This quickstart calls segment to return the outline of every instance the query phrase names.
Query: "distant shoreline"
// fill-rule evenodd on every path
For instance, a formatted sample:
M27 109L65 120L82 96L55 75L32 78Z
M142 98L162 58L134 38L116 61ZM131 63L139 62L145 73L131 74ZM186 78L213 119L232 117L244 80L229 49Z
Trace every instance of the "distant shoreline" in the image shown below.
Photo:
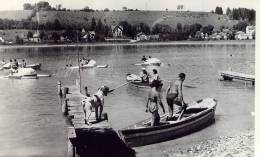
M16 45L18 44L10 45L0 45L0 48L4 49L13 48L36 48L55 47L78 47L76 46L83 47L90 47L95 46L93 47L106 46L162 46L181 45L255 45L255 40L224 40L220 41L179 41L159 42L144 42L128 43L124 43L116 42L112 43L112 42L85 43L81 43L77 44L78 43L64 44L40 44L20 45Z

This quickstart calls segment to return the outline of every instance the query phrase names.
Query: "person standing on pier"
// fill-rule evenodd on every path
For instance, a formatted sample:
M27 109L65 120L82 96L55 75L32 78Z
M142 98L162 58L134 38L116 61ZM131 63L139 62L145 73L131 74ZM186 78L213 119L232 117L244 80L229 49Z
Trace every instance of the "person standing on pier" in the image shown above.
M180 73L178 76L178 78L174 83L173 85L173 82L170 82L170 84L167 90L166 96L166 100L168 105L169 114L168 118L171 118L173 115L174 108L174 104L180 106L183 110L186 106L186 104L183 99L182 87L186 76L184 73Z
M103 87L99 88L97 92L93 95L89 97L86 97L82 102L83 106L84 114L85 123L88 124L88 121L91 115L93 107L95 111L95 115L96 121L101 121L103 109L104 103L104 96L108 96L107 95L109 92L109 87L105 86L101 86Z

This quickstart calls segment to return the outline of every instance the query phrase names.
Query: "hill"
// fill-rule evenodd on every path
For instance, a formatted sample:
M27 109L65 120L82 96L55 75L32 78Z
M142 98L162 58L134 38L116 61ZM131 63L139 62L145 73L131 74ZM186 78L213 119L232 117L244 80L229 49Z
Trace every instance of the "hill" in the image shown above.
M111 11L107 12L101 11L90 12L76 11L41 11L37 13L39 19L39 23L44 24L42 23L53 22L57 18L61 24L76 25L85 26L89 26L93 17L95 18L96 22L100 19L103 24L112 25L117 24L121 21L126 21L130 24L133 25L142 23L146 24L152 28L156 24L166 24L174 28L176 28L177 23L181 23L183 25L188 24L190 25L196 23L200 23L203 27L210 24L217 28L224 26L231 27L239 22L236 20L231 20L225 15L220 15L207 12L202 12L180 11ZM18 20L25 19L33 13L30 11L0 11L0 18L5 18L9 19ZM37 21L37 15L32 19Z

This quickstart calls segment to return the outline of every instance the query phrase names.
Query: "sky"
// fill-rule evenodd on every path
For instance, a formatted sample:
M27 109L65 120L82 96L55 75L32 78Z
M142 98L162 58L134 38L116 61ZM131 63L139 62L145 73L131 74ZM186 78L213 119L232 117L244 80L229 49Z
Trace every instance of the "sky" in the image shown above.
M169 10L177 10L177 5L185 5L183 10L196 11L209 11L213 10L218 6L222 7L224 12L227 7L233 8L237 8L241 7L251 9L255 9L259 4L258 0L0 0L0 10L23 10L23 3L30 3L34 4L40 1L48 1L53 8L60 3L63 7L69 9L81 9L88 6L93 9L97 9L99 10L107 8L111 10L115 9L116 10L121 10L124 6L130 9L149 10L165 10L166 8Z

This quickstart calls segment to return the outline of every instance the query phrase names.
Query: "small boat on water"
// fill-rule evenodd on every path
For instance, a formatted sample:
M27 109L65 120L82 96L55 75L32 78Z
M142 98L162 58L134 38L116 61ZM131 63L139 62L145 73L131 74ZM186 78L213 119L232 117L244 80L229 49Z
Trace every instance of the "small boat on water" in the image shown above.
M32 64L26 65L26 68L31 68L35 70L39 70L41 67L41 63L35 63L37 64Z
M149 83L147 82L142 82L142 80L140 76L139 75L131 74L127 74L126 77L126 79L130 84L131 85L141 88L146 88L150 87Z
M37 74L35 70L31 68L19 68L18 67L17 72L13 72L7 76L7 78L14 79L38 79L38 78Z
M160 66L161 65L161 61L157 58L150 58L145 61L141 63L134 64L134 65L149 66L149 65Z
M156 126L151 126L151 119L144 120L128 127L120 130L118 132L121 138L128 146L133 147L141 146L160 142L169 140L186 135L195 131L203 128L214 122L215 112L217 101L211 98L204 98L206 99L199 100L188 105L188 106L183 114L180 113L175 115L173 118L169 119L167 118L167 114L161 116L160 125ZM182 115L182 119L177 120L180 115Z
M91 60L87 63L89 64L84 64L82 65L81 63L80 68L83 69L88 68L92 68L96 67L96 61L95 60ZM77 69L80 67L78 66L66 66L66 69Z

